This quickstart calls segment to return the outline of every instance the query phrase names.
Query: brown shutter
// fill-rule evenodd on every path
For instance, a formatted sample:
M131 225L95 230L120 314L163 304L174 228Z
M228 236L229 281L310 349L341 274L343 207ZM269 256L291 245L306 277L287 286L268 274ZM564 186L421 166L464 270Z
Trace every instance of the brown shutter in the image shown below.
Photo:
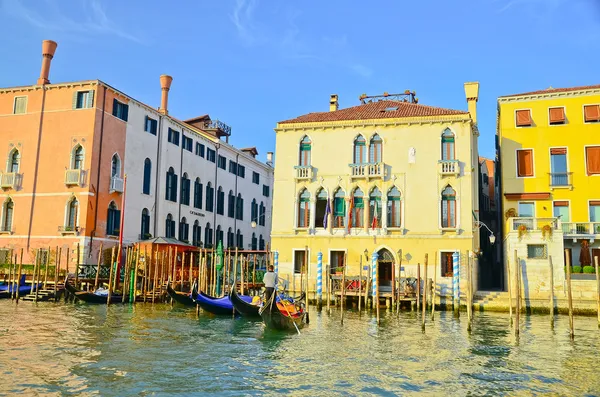
M567 154L567 148L551 148L550 151L550 153L554 155L558 155Z
M568 207L569 205L568 201L555 201L554 203L554 207Z
M532 122L530 110L517 110L516 113L516 125L519 126L531 126Z
M600 201L590 201L589 204L591 206L600 206Z
M564 108L562 107L559 107L555 108L549 108L550 123L561 123L565 121L565 117Z
M585 105L584 108L585 121L587 122L594 121L600 121L600 105Z
M586 159L587 171L588 175L596 174L600 174L600 146L595 146L591 147L586 147Z
M517 162L518 176L521 177L529 176L533 176L533 155L531 150L519 150L517 153Z

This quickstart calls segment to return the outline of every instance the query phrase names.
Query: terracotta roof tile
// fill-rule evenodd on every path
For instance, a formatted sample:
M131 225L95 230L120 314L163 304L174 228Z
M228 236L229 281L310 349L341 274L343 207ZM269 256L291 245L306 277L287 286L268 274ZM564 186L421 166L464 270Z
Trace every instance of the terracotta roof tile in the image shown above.
M542 94L546 94L564 92L576 91L592 89L600 89L600 85L593 85L589 86L584 86L564 88L553 88L551 87L547 89L529 92L510 95L500 96L500 98L512 97L517 96L522 96Z
M315 112L300 116L296 118L278 122L281 124L298 123L325 122L349 120L362 120L379 119L398 118L419 117L457 115L469 114L467 111L456 110L441 108L406 102L389 100L374 102L330 112Z

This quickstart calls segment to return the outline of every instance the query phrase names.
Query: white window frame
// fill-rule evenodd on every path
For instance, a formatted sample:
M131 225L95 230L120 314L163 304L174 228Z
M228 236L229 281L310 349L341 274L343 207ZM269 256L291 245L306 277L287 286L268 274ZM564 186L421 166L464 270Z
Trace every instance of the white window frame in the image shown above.
M292 251L293 254L292 259L292 275L293 277L300 276L301 273L296 273L295 270L295 253L298 251L306 252L305 248L293 248ZM309 247L308 251L307 266L307 273L311 272L310 271L310 266L311 250ZM288 288L289 290L289 285Z
M587 148L590 147L600 147L600 144L593 144L591 145L584 145L583 149L584 165L583 163L584 168L584 172L587 177L600 177L600 174L590 174L588 173L587 164Z
M584 125L589 124L600 124L600 121L586 121L585 118L585 107L588 106L600 106L600 103L585 103L587 104L582 104L582 120Z
M571 200L569 199L565 199L563 200L553 200L552 203L552 217L555 217L554 212L554 207L555 209L554 203L557 202L564 202L564 201L568 202L568 209L569 217L569 221L565 221L561 219L561 222L565 222L570 223L572 222L572 215ZM589 216L589 208L588 210L588 218Z
M19 96L15 96L13 100L13 110L12 114L15 115L27 114L28 100L28 96L26 95L23 95ZM22 113L16 113L16 103L18 98L25 98L25 111Z
M588 216L588 222L592 223L590 213L591 202L594 201L600 201L600 198L596 199L588 199L587 202L588 205L587 206L588 212L587 210ZM599 221L595 221L595 222L599 222L600 220Z
M536 202L531 200L527 200L525 201L518 201L517 204L517 217L522 217L519 212L519 208L520 204L533 204L533 209L534 209L532 218L536 218L537 209L536 206Z
M438 260L439 268L436 270L439 271L440 277L445 280L450 280L454 277L447 277L443 276L442 271L442 262L441 258L443 253L451 253L453 254L458 252L459 254L459 274L460 272L460 250L454 249L442 249L438 250Z
M79 228L80 220L81 203L78 197L74 195L67 200L65 207L65 211L63 224L62 226L66 227L68 226L69 216L69 211L70 205L73 200L77 200L78 204L77 209L77 213L76 217L75 228ZM75 232L75 230L72 231Z
M551 127L556 127L563 126L568 124L568 120L566 110L566 106L550 106L548 107L547 118L548 126ZM550 119L550 110L552 109L556 109L558 108L562 108L564 113L565 119L563 123L555 124L551 124Z
M533 119L533 115L532 108L521 108L517 109L514 109L514 114L513 121L516 129L526 128L530 128L535 127L535 124ZM529 111L532 122L533 123L529 126L518 126L517 123L517 119L516 117L517 111L521 111L523 110L527 110Z
M519 149L515 149L515 177L518 179L536 178L535 155L535 149L533 148L517 148ZM520 151L524 151L527 150L531 150L532 154L532 158L533 174L532 176L519 176L518 167L518 152Z

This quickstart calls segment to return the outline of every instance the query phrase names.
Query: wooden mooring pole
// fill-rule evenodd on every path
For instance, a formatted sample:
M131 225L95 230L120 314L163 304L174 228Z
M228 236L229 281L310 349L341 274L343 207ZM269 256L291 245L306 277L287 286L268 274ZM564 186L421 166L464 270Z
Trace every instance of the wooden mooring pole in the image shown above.
M112 280L113 278L113 269L115 265L115 250L116 246L113 246L112 249L111 255L111 259L109 275L108 286L108 290L107 305L110 305L111 298L113 286Z
M341 317L341 324L343 324L344 316L345 291L345 282L347 263L347 253L344 253L344 265L342 274L341 293L340 309Z
M103 242L102 244L101 242L100 247L98 254L97 267L96 271L96 275L94 285L94 291L98 288L99 278L101 268L101 264L103 255Z
M21 248L20 253L19 267L18 270L19 280L20 280L22 269L23 260L24 250L25 249ZM16 293L16 302L18 303L20 297L19 288L17 288Z
M437 260L437 256L436 254L434 269L433 281L431 295L432 296L431 303L431 321L434 321L435 317L435 306L436 302L437 286L437 266L438 268Z
M595 255L594 260L596 275L596 280L597 294L596 298L597 302L597 308L598 326L600 329L600 284L599 257Z
M425 331L426 309L427 311L427 290L428 280L427 276L428 270L428 253L425 254L424 265L424 279L423 298L422 319L422 331Z
M520 325L521 303L521 299L520 270L520 258L516 257L515 276L515 282L516 296L515 329L515 335L519 337L520 329Z
M550 300L549 305L550 323L552 328L554 328L554 282L553 267L552 256L549 256L549 292Z
M360 255L359 258L359 283L358 302L358 312L360 318L361 312L362 290L362 274L363 266L362 259L362 255Z
M566 265L567 287L568 309L569 318L569 322L570 336L572 340L574 337L574 330L573 307L572 297L571 274L571 262L569 252L565 249L566 255L565 254L566 261Z
M467 330L470 332L472 329L472 298L473 300L472 291L472 263L474 258L471 257L471 252L468 252L467 259L467 297L466 301L467 307L467 320L468 318L467 326Z
M513 281L511 275L511 263L509 258L507 258L507 274L508 282L509 304L509 314L510 326L514 325L513 324L513 306L512 285ZM515 249L514 254L514 259L515 267L518 259L517 256L517 252Z
M58 297L58 287L57 287L60 269L61 254L61 250L62 249L57 246L56 247L56 260L55 264L54 285L54 298L55 302L57 301Z
M417 266L417 282L416 301L416 310L417 316L420 309L420 301L421 287L420 268L420 263L418 263Z

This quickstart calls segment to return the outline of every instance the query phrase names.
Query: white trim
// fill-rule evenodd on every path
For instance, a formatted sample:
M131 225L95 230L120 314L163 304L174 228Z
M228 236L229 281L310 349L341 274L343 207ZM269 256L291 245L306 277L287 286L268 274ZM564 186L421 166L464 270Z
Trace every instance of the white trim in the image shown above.
M566 106L550 106L549 108L548 106L547 118L548 126L551 127L563 126L568 124L568 120L566 110ZM556 109L558 108L562 108L565 119L564 122L556 124L551 124L550 119L550 110L552 109Z
M535 166L535 152L534 148L517 148L519 149L515 149L515 177L518 179L535 178L536 173ZM533 175L529 176L519 176L518 173L518 156L517 152L521 151L525 151L526 150L531 150L532 154L532 159Z
M525 128L531 128L536 126L534 121L533 118L532 112L532 108L520 108L518 109L514 109L514 115L513 119L514 123L516 129ZM532 124L528 126L518 126L517 123L517 116L516 118L517 111L521 111L523 110L528 110Z
M567 201L568 203L568 207L567 205L568 211L569 220L567 220L561 219L561 222L566 222L571 223L572 221L571 201L570 199L565 199L561 200L552 200L552 216L555 217L557 216L554 213L554 207L555 209L554 203L558 201L558 202L562 202Z
M12 168L11 170L12 162L12 158L15 152L19 152L19 157L18 168L16 172L17 173L19 173L21 164L21 152L18 147L15 146L9 150L6 165L6 173L12 173Z
M75 154L78 147L82 147L82 153L83 157L82 162L82 170L85 169L85 162L86 152L85 148L81 143L77 142L72 147L70 153L70 169L75 169L75 158L76 154ZM112 161L112 156L111 159Z
M325 272L326 276L331 274L331 252L335 251L338 252L344 252L345 254L345 258L347 259L348 248L334 249L328 248L327 255L327 259L326 266L324 266L326 272L328 265L329 267L329 273ZM344 263L345 266L348 263Z
M71 204L73 200L77 200L77 212L74 227L77 228L79 227L80 217L81 206L81 202L79 201L75 195L71 195L72 197L66 201L65 210L63 225L61 225L65 227L68 226L69 222L69 212Z
M582 104L582 120L584 125L589 124L600 124L600 121L586 121L585 118L585 107L588 106L600 106L600 103L588 103L586 104Z
M593 145L584 145L583 149L584 153L584 172L586 176L591 177L596 177L600 176L600 174L590 174L588 173L587 164L587 148L590 147L599 147L600 149L600 144L597 144Z
M518 210L520 204L533 204L534 212L532 218L535 218L536 216L537 211L536 207L536 203L535 201L531 201L528 200L524 201L517 201L517 216L520 217L524 217L521 215L520 214Z
M3 201L2 206L2 212L0 230L1 231L5 234L12 234L12 232L15 216L14 217L15 204L14 200L9 196ZM5 225L6 213L6 205L11 201L13 205L11 222L10 226L7 230L3 230Z
M0 194L0 198L3 197L34 197L32 196L41 197L46 197L67 196L71 196L75 195L84 196L90 196L92 197L96 195L92 192L87 192L71 192L49 193L24 193L4 194Z
M442 262L441 257L442 259L442 253L454 253L458 252L459 254L459 261L460 259L460 250L456 249L439 249L438 252L438 263L439 269L435 270L439 270L439 274L441 279L444 280L450 280L454 277L449 277L443 276L442 271Z
M569 188L569 186L552 186L552 174L554 173L552 169L552 163L551 161L552 157L551 150L554 149L566 149L566 164L567 182L569 182L569 168L570 170L569 163L569 150L568 146L552 146L548 148L549 161L550 177L549 185L551 189L562 188Z
M592 222L590 218L591 218L590 210L591 206L591 201L600 201L600 199L588 199L587 202L588 203L587 207L588 211L588 221L591 222ZM596 222L600 222L600 220L596 220L598 221L593 221Z
M121 158L118 152L114 152L112 156L111 157L111 178L114 177L121 178L122 163ZM112 162L115 157L116 156L118 160L118 166L116 175L112 175Z

